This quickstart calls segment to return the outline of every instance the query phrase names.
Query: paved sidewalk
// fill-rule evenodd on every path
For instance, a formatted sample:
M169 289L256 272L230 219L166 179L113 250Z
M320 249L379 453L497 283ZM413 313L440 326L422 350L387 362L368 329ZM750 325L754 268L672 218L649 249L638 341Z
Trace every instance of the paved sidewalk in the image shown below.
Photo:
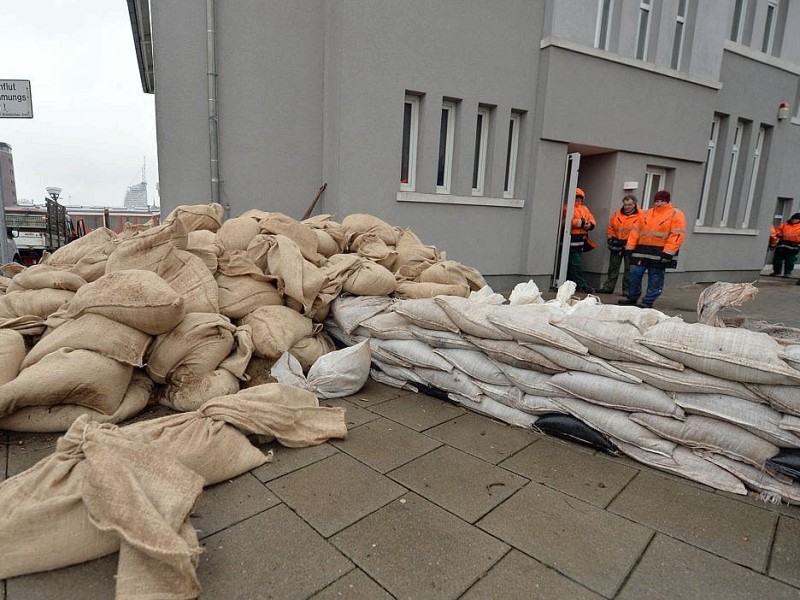
M204 598L522 598L707 599L751 598L800 599L800 508L765 504L754 495L744 497L715 491L695 483L654 470L626 458L613 457L576 445L499 423L438 399L390 388L371 381L358 395L324 404L347 407L349 438L306 449L289 449L274 445L274 461L235 479L204 490L192 518L205 548L198 571ZM0 582L0 600L113 598L116 554L87 564ZM797 310L800 291L793 280L761 278L757 299L739 311L748 317L800 327ZM57 436L0 433L0 479L18 473L52 451ZM692 320L701 284L668 289L655 308ZM603 302L615 302L618 296L603 296Z

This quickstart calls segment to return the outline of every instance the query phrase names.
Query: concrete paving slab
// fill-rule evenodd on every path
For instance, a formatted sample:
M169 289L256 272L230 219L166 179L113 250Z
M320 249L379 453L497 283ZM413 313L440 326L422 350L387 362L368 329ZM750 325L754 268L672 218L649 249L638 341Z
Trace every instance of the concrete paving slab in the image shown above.
M560 598L568 598L572 600L602 600L602 597L541 563L516 550L512 550L467 592L460 600L500 599L507 600L550 600Z
M357 406L364 407L372 406L400 396L408 394L408 390L394 388L377 382L370 378L362 389L357 393L351 396L345 397L344 399L351 402Z
M382 417L349 431L346 440L335 440L330 442L333 446L363 462L382 473L386 473L428 452L441 445L439 441Z
M426 434L463 451L495 464L499 463L530 444L545 437L531 431L499 422L475 413L468 412L463 415L426 431Z
M363 599L368 600L392 600L393 597L359 569L354 569L344 576L317 594L313 596L313 600Z
M205 488L198 499L191 516L191 522L198 532L198 537L202 539L279 504L280 500L273 494L254 476L250 473L246 473L234 479Z
M114 598L115 592L118 553L114 553L103 558L56 570L16 577L6 580L7 592L6 600L72 600L79 598L86 600L93 599Z
M653 535L651 530L580 500L537 483L532 482L477 523L479 527L592 590L607 597L612 597L623 582Z
M44 434L36 433L8 432L8 440L7 477L13 476L29 468L42 459L53 453L60 434L48 433Z
M465 591L509 550L508 546L413 493L409 493L386 506L332 537L331 542L383 587L397 598L456 598Z
M260 481L267 482L324 459L340 452L328 443L304 448L292 448L284 447L276 441L261 449L273 449L273 460L251 471Z
M615 600L640 600L644 598L680 600L695 600L699 598L718 600L745 600L754 599L787 600L800 598L799 590L677 540L661 534L657 534Z
M407 492L404 488L347 455L338 454L268 483L270 489L307 522L326 538Z
M353 564L283 504L270 509L220 532L204 540L205 552L201 555L197 573L203 589L201 598L215 599L292 598L307 598L339 579L353 568Z
M466 412L463 408L423 394L416 394L412 393L380 404L371 408L372 411L417 431L423 431L462 415Z
M777 529L768 572L770 576L800 588L800 542L800 520L780 516Z
M748 567L762 573L766 571L777 515L763 509L651 473L641 472L619 495L608 507L609 511Z
M504 468L519 474L531 480L554 488L565 493L579 498L601 508L606 507L611 501L637 474L638 470L609 460L601 454L587 452L577 449L575 444L547 438L525 448L499 465Z
M365 423L379 418L379 415L364 408L358 406L349 401L338 398L336 399L320 399L320 405L330 407L340 407L345 409L345 421L348 430L361 425Z
M528 480L456 449L443 446L389 473L390 477L441 507L472 523L491 510L526 484Z

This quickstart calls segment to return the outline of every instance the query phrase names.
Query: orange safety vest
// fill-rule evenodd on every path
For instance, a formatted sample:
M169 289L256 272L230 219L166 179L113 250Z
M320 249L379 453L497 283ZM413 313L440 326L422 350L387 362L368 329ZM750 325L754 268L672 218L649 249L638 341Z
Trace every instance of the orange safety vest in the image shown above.
M596 221L589 209L581 202L576 199L574 209L571 225L571 231L570 252L582 252L585 244L588 240L588 231L594 228ZM583 225L579 226L582 219Z
M778 226L776 231L777 241L776 247L797 251L800 247L800 222L793 224L787 222Z
M769 242L768 243L770 247L774 247L777 245L778 239L777 230L774 225L771 225L770 228Z
M625 245L632 229L639 220L641 213L637 207L632 214L626 215L621 209L613 213L610 219L606 234L610 241L615 240L614 245L623 248Z
M664 205L651 208L645 211L632 229L627 241L626 248L633 251L632 256L633 260L660 264L665 267L672 268L676 267L676 261L666 264L661 263L661 253L667 253L676 256L685 238L686 220L683 212L669 203Z

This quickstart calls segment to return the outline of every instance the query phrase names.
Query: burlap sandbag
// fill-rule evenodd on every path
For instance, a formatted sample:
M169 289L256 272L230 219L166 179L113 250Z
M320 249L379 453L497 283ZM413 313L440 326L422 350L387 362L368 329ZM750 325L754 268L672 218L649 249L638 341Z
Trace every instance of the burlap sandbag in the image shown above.
M329 257L342 251L342 249L333 236L323 229L312 229L317 238L317 249L319 253L325 257Z
M0 318L11 318L27 316L34 316L45 318L63 306L69 303L75 295L73 291L53 289L38 289L34 290L13 291L0 296Z
M49 354L63 348L68 348L89 350L131 366L143 366L144 357L152 338L147 333L97 314L87 313L77 318L68 320L56 328L48 330L34 346L25 358L22 368L26 368L36 363Z
M6 329L16 331L24 336L35 336L43 334L46 328L44 319L33 315L28 315L21 317L12 317L10 318L0 317L0 330Z
M227 370L222 368L202 373L195 373L188 368L180 366L170 376L163 394L158 397L159 404L183 412L198 410L207 401L222 396L236 394L240 388L239 379Z
M341 225L347 236L348 240L348 244L359 235L368 233L373 234L382 239L386 244L394 246L398 240L398 230L372 214L356 213L347 216L342 221Z
M425 282L461 285L468 285L471 290L476 291L481 289L486 286L486 282L479 271L456 261L447 260L438 262L425 269L419 276L419 282Z
M111 250L109 243L117 239L117 234L113 231L104 227L100 227L56 250L42 262L51 266L66 265L77 265L84 257L102 255L107 257Z
M314 335L305 337L299 341L288 350L289 354L296 358L305 372L323 356L335 350L335 345L329 336L325 332L321 332Z
M143 270L129 270L109 273L96 281L82 287L71 301L65 313L66 318L74 318L86 313L98 314L132 327L151 335L158 335L171 330L181 321L185 313L184 300L170 285L155 273Z
M0 387L0 417L26 406L50 406L60 404L74 404L87 407L109 415L117 411L132 377L133 367L90 351L63 348L49 354L32 366L22 370L16 378Z
M0 275L0 294L2 294L6 293L8 286L11 282L12 278Z
M394 292L397 286L397 282L392 272L378 264L366 259L362 258L359 264L348 276L345 280L342 286L343 291L354 295L371 296L389 295Z
M330 256L334 254L343 252L346 248L347 242L347 234L341 224L335 221L331 214L321 214L309 218L301 222L313 229L317 235L318 239L318 251L326 256ZM336 245L335 249L331 242Z
M261 232L270 235L281 235L293 240L300 250L304 258L316 266L321 266L326 259L318 251L318 238L311 228L282 213L273 212L263 217L259 221Z
M216 273L218 266L218 261L219 257L225 250L216 233L206 230L189 231L188 240L187 251L200 258L212 274Z
M205 313L187 313L181 322L172 330L155 338L149 353L146 369L151 378L157 383L165 383L170 374L179 366L185 366L194 373L201 374L215 370L219 365L231 352L234 346L234 333L236 328L227 317L219 314Z
M218 230L217 235L225 250L229 252L246 250L251 241L261 232L260 226L257 219L239 216L235 218L226 220Z
M182 221L177 220L137 233L131 237L114 242L114 249L106 264L106 273L118 271L135 269L156 272L160 268L164 268L163 263L170 261L173 249L185 250L188 246L188 231Z
M440 295L467 297L470 291L469 285L463 284L447 284L427 282L406 281L402 280L397 283L395 294L396 297L402 299L422 299L433 298Z
M0 329L0 386L9 382L16 378L20 371L22 363L26 355L26 350L24 338L22 334L12 329Z
M238 379L245 381L247 380L246 371L249 363L253 357L254 351L252 328L247 325L239 325L234 333L235 346L233 351L220 363L219 368L224 369L232 374Z
M284 300L271 280L275 279L271 277L256 277L248 275L243 275L232 277L218 273L215 277L218 287L219 307L222 314L232 319L239 319L261 306L282 305Z
M222 223L224 215L224 207L218 203L208 203L210 204L184 205L178 206L168 215L164 221L165 225L177 220L182 221L186 227L187 231L208 230L215 233L220 227Z
M65 269L89 282L95 281L105 274L109 254L114 247L109 243L106 248L98 248L93 252L84 256L75 265L55 265L59 268Z
M371 233L357 235L350 243L350 252L354 252L362 257L375 262L391 270L396 258L396 253L393 247L386 244L381 238L376 235Z
M142 372L135 372L120 404L116 411L110 415L85 407L72 404L62 404L51 406L31 406L20 409L4 417L0 417L0 429L23 432L62 432L67 430L78 417L85 415L91 420L101 423L120 423L140 413L148 404L154 385L151 379Z
M321 325L315 325L311 320L292 309L284 306L269 306L259 308L242 319L242 324L252 327L253 341L255 354L260 357L275 360L304 338L316 333L321 329Z
M218 287L211 272L207 268L201 259L184 250L173 249L167 260L163 261L155 271L161 277L177 292L183 297L186 312L204 312L219 313Z
M397 254L393 267L395 273L401 278L412 280L416 280L422 272L437 261L437 251L435 247L423 244L421 240L410 229L406 229L399 238L396 243L395 250Z
M72 291L76 291L87 282L85 279L68 271L63 270L43 264L40 264L32 266L13 277L6 291L8 292L30 290L48 289L48 288Z

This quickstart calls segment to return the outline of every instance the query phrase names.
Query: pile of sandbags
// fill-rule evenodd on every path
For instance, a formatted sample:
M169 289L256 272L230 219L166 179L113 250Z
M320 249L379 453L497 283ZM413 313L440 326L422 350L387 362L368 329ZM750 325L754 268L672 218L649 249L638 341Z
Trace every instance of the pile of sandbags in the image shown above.
M655 310L602 304L594 297L572 301L573 283L562 286L556 299L545 303L528 283L513 292L509 303L489 293L473 294L471 298L440 296L434 298L393 301L382 298L341 297L334 302L325 329L346 345L370 341L374 379L395 387L441 394L466 407L523 427L534 426L552 432L553 423L569 439L599 440L596 446L620 451L641 462L731 492L744 494L748 486L770 499L800 503L800 483L772 466L783 454L794 455L800 444L800 345L785 345L763 332L686 323Z

